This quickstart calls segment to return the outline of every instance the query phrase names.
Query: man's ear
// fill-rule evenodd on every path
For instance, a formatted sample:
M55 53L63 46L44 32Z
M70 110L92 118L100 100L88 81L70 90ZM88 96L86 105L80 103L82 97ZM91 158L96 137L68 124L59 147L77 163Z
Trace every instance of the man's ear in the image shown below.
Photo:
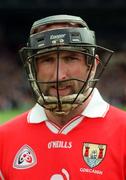
M97 68L97 67L99 63L99 56L97 55L95 55L94 63L93 66L90 77L92 80L94 78Z
M98 66L99 62L100 64L100 59L98 54L95 55L95 60Z

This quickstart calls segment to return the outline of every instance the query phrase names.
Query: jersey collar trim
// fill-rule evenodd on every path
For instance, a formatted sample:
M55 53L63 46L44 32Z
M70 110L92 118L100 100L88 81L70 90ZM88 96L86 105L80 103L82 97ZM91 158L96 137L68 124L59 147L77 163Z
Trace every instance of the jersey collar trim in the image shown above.
M99 92L95 87L93 94L93 95L88 105L84 111L83 110L82 115L90 118L103 117L105 116L109 109L109 105L108 103L104 101ZM44 108L43 108L38 104L36 104L31 110L28 114L27 119L28 123L40 123L44 121L47 121L48 119L44 110Z

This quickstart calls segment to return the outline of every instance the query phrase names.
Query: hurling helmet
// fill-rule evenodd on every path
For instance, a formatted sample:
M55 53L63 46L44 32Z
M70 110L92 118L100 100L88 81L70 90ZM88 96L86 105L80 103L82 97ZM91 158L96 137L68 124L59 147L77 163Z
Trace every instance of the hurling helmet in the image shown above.
M26 47L21 48L20 55L27 73L27 75L37 103L38 103L43 107L59 115L63 114L67 114L73 109L77 107L85 101L89 97L110 59L113 53L113 51L100 46L96 45L95 36L95 32L89 29L89 28L85 21L80 18L81 17L66 15L56 15L54 16L50 16L46 18L41 19L33 23L31 28L29 40ZM81 88L76 93L65 96L59 96L59 84L58 71L58 61L60 60L59 56L61 51L69 51L81 53L86 56L86 63L89 68L89 73L86 80L78 79L74 77L70 79L65 80L61 83L72 81L78 81L82 83ZM37 57L48 53L53 51L57 53L57 78L55 82L48 82L37 80L36 59ZM57 95L55 96L45 95L41 87L46 84L50 84L55 83L57 90ZM69 27L65 27L52 29L43 29L47 26L53 24L57 24L59 23L66 23L70 25ZM94 63L95 58L97 53L99 57L98 59L100 68L98 70L95 75L92 76L92 70Z

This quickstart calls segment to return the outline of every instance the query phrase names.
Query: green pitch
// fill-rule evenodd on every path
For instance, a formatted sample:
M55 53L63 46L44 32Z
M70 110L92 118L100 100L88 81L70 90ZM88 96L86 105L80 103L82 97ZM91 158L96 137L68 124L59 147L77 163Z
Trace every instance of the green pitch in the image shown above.
M17 115L18 115L24 112L28 109L30 108L26 108L24 109L17 109L2 111L0 111L0 124L4 123L4 122L9 120ZM122 106L118 108L122 109L126 111L126 106Z
M23 109L13 109L15 110L10 110L0 111L0 124L4 123L4 122L9 120L19 114L23 113L25 110Z

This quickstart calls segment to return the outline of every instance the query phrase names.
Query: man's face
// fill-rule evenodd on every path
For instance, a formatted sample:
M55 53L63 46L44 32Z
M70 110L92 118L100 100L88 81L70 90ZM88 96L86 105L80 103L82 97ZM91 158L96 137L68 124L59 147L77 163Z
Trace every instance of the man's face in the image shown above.
M81 88L83 85L83 83L79 81L75 80L69 80L72 79L78 79L86 81L89 72L89 68L86 64L86 57L84 54L75 52L65 51L60 51L59 54L59 61L56 52L51 52L47 54L39 56L36 60L36 64L37 78L38 81L47 82L55 82L53 83L49 83L41 84L40 87L44 95L51 96L57 96L57 87L56 83L58 79L58 92L60 96L64 96L78 93L78 92Z

